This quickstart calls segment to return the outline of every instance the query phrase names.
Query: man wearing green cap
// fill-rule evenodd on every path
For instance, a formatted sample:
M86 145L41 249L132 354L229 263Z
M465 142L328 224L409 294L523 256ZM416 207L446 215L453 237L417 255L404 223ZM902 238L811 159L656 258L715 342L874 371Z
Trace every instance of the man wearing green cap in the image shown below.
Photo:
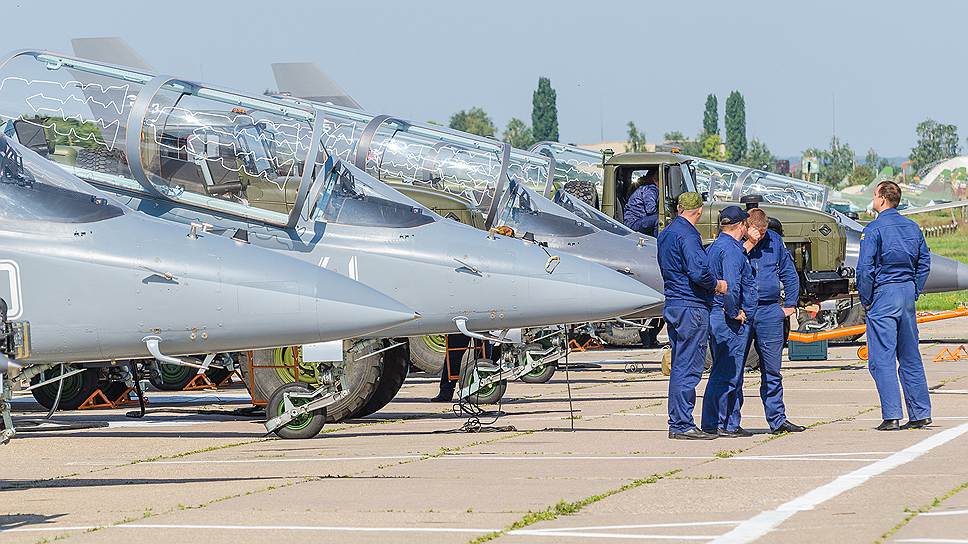
M669 427L669 439L708 440L717 438L717 434L704 432L696 427L693 415L696 397L696 389L703 371L708 342L710 310L714 294L726 292L727 281L716 279L710 271L700 235L695 226L702 215L703 203L702 196L695 192L687 192L680 195L678 201L678 216L658 235L658 262L664 282L665 303L663 316L666 320L672 352L672 360L668 399Z

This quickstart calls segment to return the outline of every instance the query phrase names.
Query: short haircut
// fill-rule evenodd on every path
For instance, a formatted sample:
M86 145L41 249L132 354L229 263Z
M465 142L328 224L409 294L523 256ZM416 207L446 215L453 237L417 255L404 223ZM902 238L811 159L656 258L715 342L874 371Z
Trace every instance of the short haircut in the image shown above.
M895 208L899 205L901 197L901 190L898 184L892 181L886 180L881 182L876 186L875 195L883 197L888 203L890 207Z
M769 223L769 219L765 211L759 208L754 208L748 211L749 215L749 224L763 230L767 230Z

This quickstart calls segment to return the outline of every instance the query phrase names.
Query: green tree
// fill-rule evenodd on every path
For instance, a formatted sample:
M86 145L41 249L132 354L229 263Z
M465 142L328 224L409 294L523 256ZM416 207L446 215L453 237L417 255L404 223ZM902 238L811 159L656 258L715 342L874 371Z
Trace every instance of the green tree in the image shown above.
M703 131L707 134L719 134L718 117L718 98L713 94L709 94L706 99L705 108L703 116Z
M665 142L681 143L686 141L685 136L679 131L671 131L664 134L663 138Z
M725 123L726 146L730 162L738 163L745 155L747 150L745 110L745 102L743 97L738 91L734 91L728 96L725 107Z
M864 166L868 168L876 177L883 169L891 166L890 162L886 159L879 156L873 148L870 148L865 157Z
M517 118L512 118L508 123L506 128L503 133L502 140L515 148L522 149L526 149L535 143L531 127L530 127L521 120Z
M540 76L537 89L533 92L532 130L535 141L559 141L559 130L556 101L556 92L551 86L549 78Z
M772 171L774 167L775 156L770 151L766 144L754 137L750 142L746 155L742 158L739 164L747 167Z
M496 132L496 128L490 118L482 108L474 107L469 110L462 110L451 116L449 123L450 128L464 132L493 138Z
M719 134L713 133L703 135L701 143L699 155L703 158L718 161L725 161L727 158L721 138Z
M866 185L870 183L874 180L876 173L867 163L855 165L852 171L848 177L848 185Z
M640 133L633 121L628 121L627 126L628 130L626 144L626 152L639 152L644 151L646 142L645 133L643 132Z
M960 153L960 148L956 125L939 123L931 119L927 119L917 125L916 130L918 140L909 157L915 172L920 172L933 163L956 156Z

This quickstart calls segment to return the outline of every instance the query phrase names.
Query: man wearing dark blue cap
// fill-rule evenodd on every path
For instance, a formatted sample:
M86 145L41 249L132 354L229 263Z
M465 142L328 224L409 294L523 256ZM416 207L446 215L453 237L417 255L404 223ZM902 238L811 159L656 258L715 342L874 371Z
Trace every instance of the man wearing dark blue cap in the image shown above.
M714 292L725 292L728 286L725 281L716 279L709 269L700 234L695 227L702 214L703 202L701 195L695 192L685 192L678 197L678 214L658 236L658 261L664 282L665 303L663 316L667 320L672 359L668 398L669 439L708 440L717 438L716 433L706 433L696 427L693 416L697 386L701 378L707 349L710 309Z
M857 286L860 300L867 312L868 369L874 380L880 398L883 422L875 429L885 431L903 428L921 428L931 424L931 404L919 346L918 329L914 304L923 289L930 271L930 254L922 233L917 224L899 214L896 209L901 197L900 187L892 181L883 181L876 186L872 204L878 216L865 227L861 237L857 271ZM909 417L907 424L899 425L903 410L898 382L899 376Z
M717 279L725 280L729 287L724 294L715 296L711 313L709 334L713 361L710 375L703 398L701 427L704 432L730 438L753 436L740 426L740 411L743 401L742 392L745 355L749 332L747 317L755 312L757 299L752 269L743 246L743 241L747 233L747 212L737 206L727 206L719 214L720 234L706 251L710 270Z

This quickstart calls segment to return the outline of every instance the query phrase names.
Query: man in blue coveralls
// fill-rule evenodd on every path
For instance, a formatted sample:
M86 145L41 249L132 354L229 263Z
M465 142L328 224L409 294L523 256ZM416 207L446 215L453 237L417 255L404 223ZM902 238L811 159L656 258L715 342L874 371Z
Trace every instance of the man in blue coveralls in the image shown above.
M708 440L717 438L716 434L706 433L696 427L693 416L697 387L704 367L708 339L709 313L714 293L725 292L728 286L725 281L716 279L709 270L700 235L695 226L702 215L703 203L702 196L695 192L685 192L678 197L678 216L658 235L658 262L664 282L665 305L663 315L666 320L672 353L671 371L668 397L669 439Z
M761 381L760 392L767 421L773 434L804 431L805 427L792 423L786 418L782 387L781 362L785 338L784 321L793 314L798 303L799 289L799 279L792 258L779 233L769 229L769 217L762 209L752 208L749 213L747 241L744 245L748 254L756 286L758 300L755 312L749 316L750 340L747 345L746 355L753 346L759 356Z
M865 227L861 237L857 271L857 285L860 300L867 312L868 365L880 398L883 422L875 429L884 431L924 427L932 423L929 394L919 347L918 331L914 303L922 291L930 271L930 254L921 231L916 223L900 215L896 209L901 197L900 187L892 181L883 181L876 186L872 202L877 217ZM898 382L899 376L910 420L902 426L898 425L903 413Z
M655 236L658 222L658 199L657 170L652 170L646 176L641 176L638 180L640 184L630 197L623 213L623 220L626 226L635 231L650 236Z
M751 266L742 243L747 233L747 212L737 206L727 206L720 212L719 221L721 232L707 251L709 269L717 279L726 280L729 289L723 294L715 296L710 316L709 335L713 361L710 375L703 398L702 417L702 430L707 433L715 433L722 437L732 438L753 436L740 426L740 411L742 404L743 373L745 369L745 355L749 336L748 317L753 315L756 310L757 296Z

